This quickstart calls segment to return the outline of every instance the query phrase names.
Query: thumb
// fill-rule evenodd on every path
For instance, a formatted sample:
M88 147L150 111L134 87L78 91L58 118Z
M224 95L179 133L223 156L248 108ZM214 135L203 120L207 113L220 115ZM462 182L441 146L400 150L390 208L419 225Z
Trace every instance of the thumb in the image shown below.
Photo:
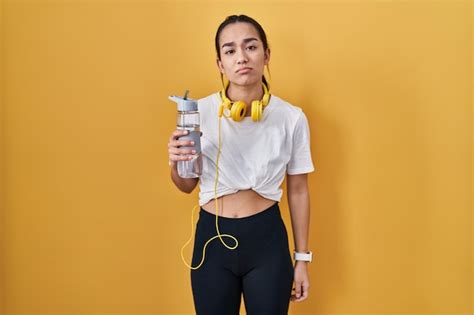
M301 295L301 283L296 283L295 290L295 294L298 299Z

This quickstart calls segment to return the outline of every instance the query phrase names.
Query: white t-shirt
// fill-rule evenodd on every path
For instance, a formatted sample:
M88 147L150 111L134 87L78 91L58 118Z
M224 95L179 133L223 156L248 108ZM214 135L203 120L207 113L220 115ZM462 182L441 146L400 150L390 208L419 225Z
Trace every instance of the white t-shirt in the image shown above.
M281 186L286 173L290 175L314 172L310 148L310 134L307 119L302 109L287 102L275 95L271 95L268 105L264 109L261 121L254 122L250 116L244 118L240 122L221 116L221 153L219 159L219 172L217 188L217 197L233 193L242 190L252 189L265 198L280 201L282 194ZM200 177L199 205L202 206L215 197L214 190L216 171L216 162L218 150L218 108L222 101L218 92L198 100L198 109L200 113L202 135L201 140L201 147L203 163L202 175Z

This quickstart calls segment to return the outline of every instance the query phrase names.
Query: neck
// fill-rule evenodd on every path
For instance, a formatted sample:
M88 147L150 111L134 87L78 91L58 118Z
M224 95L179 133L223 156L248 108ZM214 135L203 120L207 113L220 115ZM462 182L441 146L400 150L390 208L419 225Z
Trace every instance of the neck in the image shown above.
M236 100L244 101L247 107L247 111L246 116L251 116L250 106L253 100L262 100L264 93L261 80L253 85L249 85L243 86L230 83L227 93L228 98L232 101L238 101Z

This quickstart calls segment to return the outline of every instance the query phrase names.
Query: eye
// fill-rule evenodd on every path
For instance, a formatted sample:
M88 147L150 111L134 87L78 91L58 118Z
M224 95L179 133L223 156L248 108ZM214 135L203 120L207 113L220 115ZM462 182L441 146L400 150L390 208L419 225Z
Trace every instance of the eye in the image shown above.
M229 55L228 54L233 52L235 50L229 49L231 50L227 50L225 53L225 54Z
M256 48L256 46L250 45L252 46L248 46L247 48L251 48L251 50L255 50Z

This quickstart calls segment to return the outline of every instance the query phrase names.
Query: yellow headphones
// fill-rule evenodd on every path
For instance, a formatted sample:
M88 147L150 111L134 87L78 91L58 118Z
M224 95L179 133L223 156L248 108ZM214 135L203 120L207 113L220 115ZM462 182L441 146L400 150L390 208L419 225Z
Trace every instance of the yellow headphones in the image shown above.
M233 102L227 97L226 92L230 82L226 80L224 87L220 94L223 101L219 107L218 114L219 118L223 116L231 118L235 121L241 121L245 117L247 108L245 102L241 101L237 101ZM261 120L263 114L263 110L266 105L268 105L270 97L270 94L266 85L262 82L264 93L262 100L256 100L252 101L251 106L251 114L252 120L256 122ZM230 115L228 116L223 113L225 109L230 110Z
M202 257L200 263L196 266L191 266L185 261L184 254L184 249L191 241L194 235L193 226L194 228L194 211L199 207L197 205L193 207L191 218L191 235L187 242L181 247L181 257L185 265L189 268L193 270L200 268L204 261L205 257L205 251L208 244L214 239L219 238L224 246L231 250L235 250L238 246L239 242L235 237L229 234L221 234L219 230L218 223L219 211L217 199L217 187L219 174L219 170L218 168L221 150L221 120L222 116L229 117L236 121L242 120L246 112L246 106L243 101L231 102L226 95L226 91L229 85L227 80L221 93L223 101L219 107L218 118L218 149L216 161L216 173L214 185L214 195L216 215L215 214L216 222L215 220L217 234L209 239L204 245L202 252ZM252 121L258 121L262 119L263 107L267 105L269 101L270 95L266 85L262 82L264 93L262 100L252 101ZM229 246L224 242L223 237L227 237L232 239L236 242L234 246ZM224 115L224 109L230 107L230 116Z

